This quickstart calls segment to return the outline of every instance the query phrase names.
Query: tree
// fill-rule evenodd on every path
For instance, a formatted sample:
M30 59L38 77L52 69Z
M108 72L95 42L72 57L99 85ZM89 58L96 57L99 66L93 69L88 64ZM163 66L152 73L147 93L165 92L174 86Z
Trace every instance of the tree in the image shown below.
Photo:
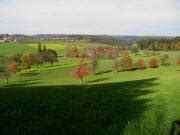
M160 58L161 64L162 66L166 66L170 64L169 61L169 56L170 55L166 54L164 55Z
M93 56L91 62L91 70L93 73L94 75L95 73L95 72L98 66L98 61L97 56Z
M133 44L131 47L131 52L134 53L138 53L139 51L139 49L138 44Z
M12 57L13 62L18 63L16 64L21 64L22 61L21 60L22 54L17 54L13 56Z
M13 64L9 66L9 69L8 69L11 74L16 74L17 70L17 65L15 64Z
M39 41L38 46L38 52L42 52L42 45Z
M43 64L44 62L44 56L45 58L44 53L40 52L42 53L37 53L35 56L35 66L36 64L38 69L39 65Z
M154 68L158 67L158 62L156 58L152 58L149 62L149 66L152 68Z
M113 67L114 71L118 72L119 67L120 65L120 61L116 59L114 61Z
M22 66L25 68L23 69L28 69L32 66L29 60L29 54L23 54L21 58L22 64Z
M136 63L136 67L139 69L143 69L145 67L145 63L143 59L139 59Z
M36 53L31 53L27 56L29 57L29 63L31 66L36 65Z
M180 57L178 57L176 62L179 66L180 64Z
M3 75L6 80L6 81L8 85L9 79L11 76L11 71L8 69L6 69L3 74Z
M75 57L79 57L80 55L80 51L76 46L74 47L69 47L66 52L66 57L71 57L71 58Z
M73 74L73 77L76 78L80 79L80 84L84 83L83 82L83 78L89 75L90 73L90 69L87 67L81 62L81 63L77 65L76 69Z
M125 52L122 57L121 61L121 65L122 69L128 71L132 70L133 63L132 65L132 59L128 52Z
M48 49L48 51L44 53L46 53L46 62L49 62L51 65L52 67L55 61L56 63L58 60L58 56L56 52L54 50Z
M46 52L47 50L46 45L43 45L43 52Z

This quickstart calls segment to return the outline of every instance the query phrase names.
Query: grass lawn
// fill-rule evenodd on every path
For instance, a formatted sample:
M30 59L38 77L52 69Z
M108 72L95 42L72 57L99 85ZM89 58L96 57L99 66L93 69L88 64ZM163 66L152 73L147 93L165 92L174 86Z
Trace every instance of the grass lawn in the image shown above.
M19 135L23 134L24 135L59 135L63 134L68 135L122 135L168 135L172 127L172 123L176 120L180 120L180 66L175 64L175 59L179 54L179 52L167 52L173 61L170 66L151 69L147 68L142 70L136 70L128 72L120 72L116 73L111 71L113 62L112 60L103 60L99 62L99 67L95 75L91 75L85 78L85 85L79 85L79 80L72 78L72 73L79 59L71 59L59 57L59 62L52 67L48 64L42 65L38 71L35 67L31 70L20 72L10 78L10 83L6 84L4 79L0 77L0 134ZM146 65L151 57L147 57L141 53L133 56L134 61L141 57L146 60Z

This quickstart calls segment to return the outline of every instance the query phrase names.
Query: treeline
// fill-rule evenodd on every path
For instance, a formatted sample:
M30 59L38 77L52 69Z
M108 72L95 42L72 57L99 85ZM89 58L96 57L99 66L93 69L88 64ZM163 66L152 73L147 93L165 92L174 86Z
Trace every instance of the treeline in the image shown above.
M143 39L137 42L138 45L140 49L144 50L157 51L171 51L180 50L180 37L176 37L172 39L163 38L157 39Z
M57 51L55 51L51 49L47 49L45 45L43 45L40 43L39 42L37 52L35 53L19 54L14 55L12 58L13 62L17 64L18 66L22 66L24 70L25 69L29 69L33 66L35 66L39 67L39 65L41 65L45 63L51 63L49 64L53 65L53 63L58 61L58 56L56 52Z

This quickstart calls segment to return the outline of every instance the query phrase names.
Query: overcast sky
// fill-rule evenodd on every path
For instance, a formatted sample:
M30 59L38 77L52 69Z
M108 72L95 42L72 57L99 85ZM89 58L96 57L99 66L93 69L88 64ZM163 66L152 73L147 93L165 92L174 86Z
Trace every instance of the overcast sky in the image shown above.
M162 35L175 36L180 35L180 0L0 0L0 33L8 33L12 34L16 33L23 34L55 33L60 34L100 34L123 35Z

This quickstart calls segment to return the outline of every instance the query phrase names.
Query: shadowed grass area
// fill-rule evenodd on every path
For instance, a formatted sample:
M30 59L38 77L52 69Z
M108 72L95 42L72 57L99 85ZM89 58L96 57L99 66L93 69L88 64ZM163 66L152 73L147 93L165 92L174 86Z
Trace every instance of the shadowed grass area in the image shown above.
M149 98L144 99L139 97L154 93L154 91L150 89L150 86L159 85L154 82L158 78L150 78L152 79L147 79L132 81L112 83L88 85L51 86L27 87L22 83L19 83L18 87L13 86L13 88L0 88L0 130L2 134L14 134L18 135L22 134L31 135L47 135L51 134L56 135L63 134L70 135L74 134L79 135L94 135L92 134L106 135L104 134L113 135L122 134L124 129L129 121L134 120L138 120L142 113L147 109L147 104L152 100Z

